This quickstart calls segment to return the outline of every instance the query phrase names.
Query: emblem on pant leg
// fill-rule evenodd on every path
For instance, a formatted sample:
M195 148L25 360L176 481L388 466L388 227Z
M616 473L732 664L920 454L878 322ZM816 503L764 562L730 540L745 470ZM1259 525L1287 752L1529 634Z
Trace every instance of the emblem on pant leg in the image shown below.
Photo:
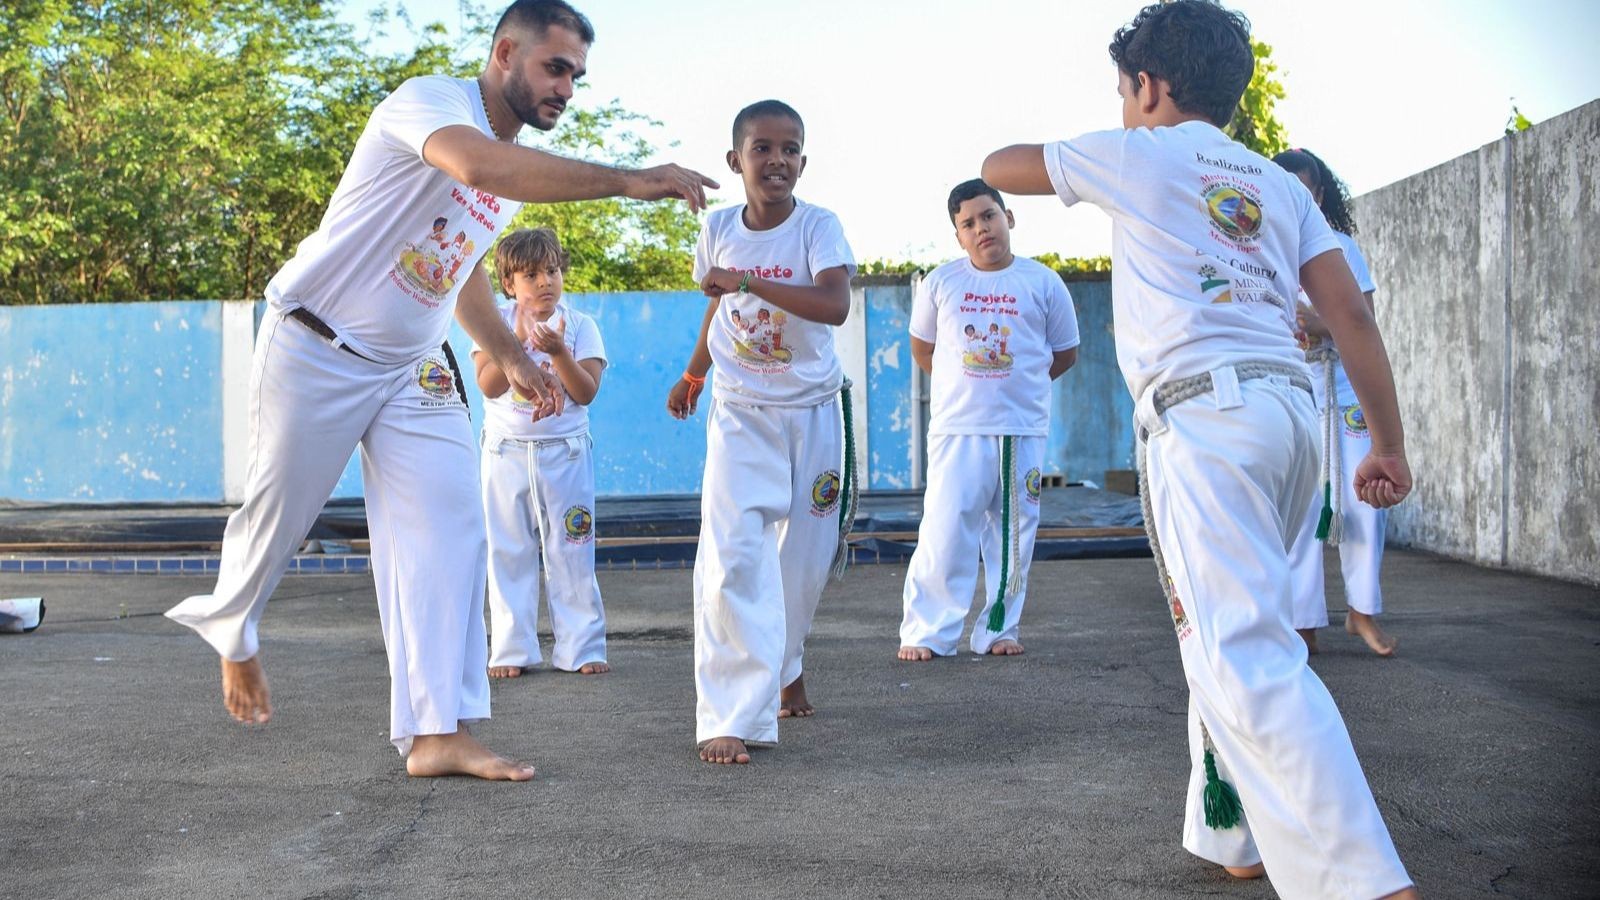
M1024 477L1025 495L1029 501L1037 504L1040 500L1042 489L1041 471L1035 467L1028 470Z
M1368 429L1360 404L1353 404L1342 409L1342 416L1346 434L1355 437L1368 437Z
M593 514L588 508L581 506L571 506L563 516L564 526L567 542L574 544L580 544L588 542L593 538L594 530Z
M427 357L420 361L415 368L414 377L415 383L422 389L428 401L446 401L450 403L458 402L458 398L453 374L447 364L441 358ZM443 405L437 402L428 402L428 405Z
M1169 587L1169 609L1178 638L1181 642L1189 637L1194 632L1186 616L1186 612L1175 590Z
M821 517L828 515L836 508L839 500L841 485L840 474L836 471L830 470L825 472L814 481L811 492L811 511L814 516Z

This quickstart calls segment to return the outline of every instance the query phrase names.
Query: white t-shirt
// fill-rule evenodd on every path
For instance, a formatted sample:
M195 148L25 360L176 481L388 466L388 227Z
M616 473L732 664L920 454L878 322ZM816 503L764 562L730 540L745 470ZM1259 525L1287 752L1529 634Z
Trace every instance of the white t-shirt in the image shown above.
M1048 435L1050 413L1050 369L1054 353L1078 346L1079 336L1074 305L1060 275L1034 260L1018 257L1005 269L992 272L981 271L966 257L939 266L922 281L912 304L910 335L935 345L933 360L930 435Z
M476 81L442 76L426 76L407 80L375 108L357 143L317 231L300 243L293 258L273 277L265 292L272 309L284 311L301 305L325 321L349 345L364 356L386 363L404 363L441 344L446 337L459 288L522 204L471 189L428 164L422 158L423 145L434 132L451 125L473 126L492 138Z
M1246 361L1271 361L1302 369L1305 361L1294 335L1294 307L1302 264L1340 245L1299 178L1230 139L1210 123L1191 121L1172 127L1124 129L1092 133L1044 147L1047 172L1058 196L1069 206L1083 200L1101 207L1113 218L1113 296L1118 362L1136 401L1149 387Z
M533 405L512 389L497 397L484 399L485 430L497 435L522 440L558 439L581 436L588 432L589 420L587 406L575 403L567 393L562 414L533 421ZM604 365L607 359L600 331L592 318L561 303L546 324L555 328L559 319L566 318L564 342L575 360L598 359ZM530 358L555 376L549 354L534 349L530 340L523 345ZM497 307L507 328L515 331L516 303L504 302ZM475 341L470 352L475 354L484 351Z
M822 402L839 391L844 373L835 353L832 327L793 315L749 292L724 295L711 325L707 342L715 367L712 383L714 397L732 402L777 406L808 406ZM766 231L752 231L742 223L744 204L712 211L703 226L696 249L694 276L697 281L715 266L771 281L810 286L818 272L843 265L852 276L857 267L838 220L831 211L796 200L796 208L782 224Z

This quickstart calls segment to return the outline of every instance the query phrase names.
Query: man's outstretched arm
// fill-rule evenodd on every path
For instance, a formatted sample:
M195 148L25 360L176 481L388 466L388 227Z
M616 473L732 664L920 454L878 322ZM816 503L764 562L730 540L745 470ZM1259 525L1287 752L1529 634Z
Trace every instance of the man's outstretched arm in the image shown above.
M998 150L988 156L982 166L981 175L985 183L1000 191L1016 195L1050 195L1055 193L1046 168L1043 145L1033 144L1018 144Z

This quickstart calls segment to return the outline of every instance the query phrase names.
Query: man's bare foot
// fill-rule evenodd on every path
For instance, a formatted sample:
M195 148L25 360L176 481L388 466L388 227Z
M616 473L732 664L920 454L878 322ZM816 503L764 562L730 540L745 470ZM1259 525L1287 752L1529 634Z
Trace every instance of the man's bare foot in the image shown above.
M437 777L455 775L464 775L490 780L527 781L536 776L534 767L505 759L488 750L463 728L452 734L418 735L413 738L411 751L406 760L407 773L414 777Z
M780 708L778 714L778 718L795 717L808 717L814 714L815 709L808 701L806 694L802 674L780 691Z
M897 656L901 661L929 661L934 658L934 654L930 648L919 646L900 646Z
M1348 634L1360 636L1374 653L1382 657L1392 656L1399 641L1384 632L1379 626L1375 617L1351 609L1347 613L1345 628Z
M588 675L604 674L610 671L609 665L603 661L597 661L584 664L577 670L579 674Z
M1308 654L1315 655L1319 653L1318 642L1318 628L1303 628L1296 630L1299 635L1307 646Z
M1236 878L1247 880L1257 879L1261 877L1265 874L1264 864L1258 863L1251 866L1239 867L1226 866L1224 867L1228 874Z
M700 748L699 757L703 762L718 764L749 764L750 756L744 742L736 737L726 736L712 739Z
M1016 655L1020 655L1024 653L1024 649L1020 642L1009 639L1003 639L993 643L987 651L989 655L1005 656Z
M527 670L523 667L519 666L492 666L488 668L488 676L493 679L505 679L521 677Z
M258 655L241 662L234 662L221 657L222 690L225 707L237 721L247 724L264 724L271 718L272 710L270 703L268 686Z
M1384 896L1378 900L1420 900L1420 894L1414 886Z

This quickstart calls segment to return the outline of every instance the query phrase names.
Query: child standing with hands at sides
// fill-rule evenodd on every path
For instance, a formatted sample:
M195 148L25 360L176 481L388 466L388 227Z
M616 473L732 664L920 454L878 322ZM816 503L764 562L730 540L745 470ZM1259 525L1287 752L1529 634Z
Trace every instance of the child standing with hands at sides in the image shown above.
M843 565L844 540L854 515L848 386L834 350L832 327L846 321L855 262L837 218L828 210L797 200L792 191L806 164L803 120L788 104L768 99L742 109L734 120L728 166L743 179L747 202L710 212L699 237L694 273L709 301L693 357L666 400L669 412L680 420L694 413L710 367L715 363L702 494L702 524L694 574L696 737L700 758L708 763L748 763L750 744L776 744L779 718L812 715L803 680L803 645L830 570Z
M1363 413L1326 324L1308 304L1297 305L1297 319L1307 360L1312 368L1314 394L1322 429L1323 470L1321 503L1313 502L1293 545L1290 556L1295 596L1294 625L1312 653L1317 653L1317 629L1328 624L1323 562L1323 544L1338 547L1347 604L1345 631L1360 636L1374 653L1385 658L1392 655L1398 642L1379 627L1376 618L1382 611L1380 576L1387 512L1359 502L1348 479L1342 477L1346 462L1362 460L1373 444ZM1356 232L1347 189L1318 156L1302 148L1279 153L1272 160L1304 183L1336 236L1349 266L1371 311L1375 286L1368 266L1352 235Z
M912 359L932 376L928 487L918 539L905 582L898 657L909 662L954 654L972 598L980 552L985 570L985 603L969 641L974 653L1006 656L1024 653L1018 631L1039 516L1042 460L1049 428L1050 383L1075 363L1079 340L1074 305L1060 276L1044 265L1012 254L1009 235L1015 221L998 191L976 178L958 185L948 197L948 211L966 257L939 266L922 281L912 307L910 328ZM1000 337L980 354L968 348L977 332Z
M607 359L595 321L561 302L569 258L552 229L516 230L504 236L495 251L495 271L508 300L499 306L500 314L535 362L555 373L567 398L561 414L534 420L531 403L511 390L506 376L490 355L474 345L472 356L485 401L481 478L488 535L491 636L489 675L494 678L515 678L542 661L536 629L542 580L547 593L554 641L550 660L556 669L590 675L607 672L604 610L595 572L594 477L587 408L597 394Z
M1113 219L1113 290L1117 357L1135 401L1145 519L1189 688L1191 774L1183 842L1186 849L1242 878L1266 874L1283 898L1415 897L1332 698L1307 664L1307 648L1293 630L1289 549L1316 488L1318 445L1309 374L1294 334L1294 301L1302 285L1342 353L1372 436L1372 448L1352 471L1356 495L1374 507L1392 506L1412 488L1393 380L1381 336L1335 237L1304 184L1223 133L1255 69L1246 19L1205 0L1176 0L1146 7L1112 39L1125 127L1046 145L1017 145L992 153L983 166L984 181L1008 193L1055 194L1068 206L1084 200L1103 208Z

